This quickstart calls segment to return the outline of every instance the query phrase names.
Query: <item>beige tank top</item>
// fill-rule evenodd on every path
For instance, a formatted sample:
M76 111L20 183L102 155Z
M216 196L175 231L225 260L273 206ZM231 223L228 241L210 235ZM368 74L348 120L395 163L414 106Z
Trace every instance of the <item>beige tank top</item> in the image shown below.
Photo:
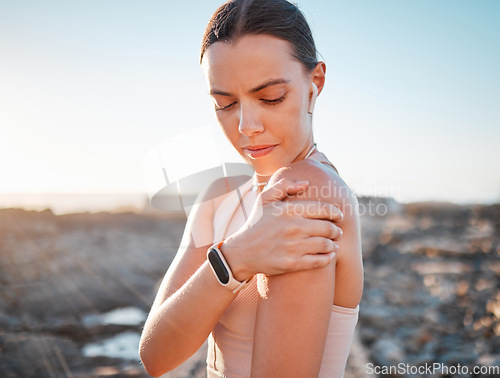
M208 339L207 366L207 378L218 377L241 378L250 376L252 356L253 339L256 317L257 303L259 295L258 286L263 278L260 274L254 276L247 287L239 293L223 314L214 328ZM351 347L354 330L358 320L359 306L353 309L332 305L330 321L319 377L330 378L343 377L347 360ZM216 210L214 217L214 243L224 239L228 235L232 234L242 227L256 200L258 193L252 189L252 180L250 180L229 194ZM337 170L322 154L314 154L309 157L327 164Z

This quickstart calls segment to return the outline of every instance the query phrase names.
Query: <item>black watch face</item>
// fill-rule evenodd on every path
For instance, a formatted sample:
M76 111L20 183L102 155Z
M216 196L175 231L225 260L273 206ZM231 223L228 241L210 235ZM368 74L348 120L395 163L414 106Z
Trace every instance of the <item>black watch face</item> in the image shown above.
M208 254L208 258L220 282L224 285L228 284L229 282L229 273L219 255L215 250L211 249Z

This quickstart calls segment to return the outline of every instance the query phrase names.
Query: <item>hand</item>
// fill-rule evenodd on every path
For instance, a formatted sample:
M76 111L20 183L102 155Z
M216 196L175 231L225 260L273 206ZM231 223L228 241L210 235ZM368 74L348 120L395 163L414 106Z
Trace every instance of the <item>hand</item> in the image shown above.
M295 195L305 190L308 186L307 181L295 181L288 179L282 179L264 191L260 193L246 222L240 230L226 239L221 249L232 270L235 279L242 281L247 279L258 273L273 275L302 270L322 267L328 265L334 258L338 246L334 241L339 239L342 235L342 230L332 222L342 221L343 215L339 208L331 204L314 201L282 201L289 195Z

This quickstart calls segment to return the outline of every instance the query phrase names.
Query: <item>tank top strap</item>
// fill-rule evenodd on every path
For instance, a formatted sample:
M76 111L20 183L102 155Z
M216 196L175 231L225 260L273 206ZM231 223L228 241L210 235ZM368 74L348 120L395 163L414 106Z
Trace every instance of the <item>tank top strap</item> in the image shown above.
M228 193L226 198L223 200L215 211L213 223L214 237L213 243L216 243L223 240L225 236L230 223L236 211L241 204L244 197L252 187L252 178L237 188Z
M308 159L312 159L317 161L323 164L325 164L332 168L333 168L338 175L340 175L339 171L337 169L328 159L322 152L316 151L308 157Z
M253 187L252 178L240 186L227 194L227 197L223 200L215 211L213 224L214 234L214 238L213 242L216 243L224 239L230 223L235 213L242 203L245 196ZM334 170L338 175L339 173L336 168L322 152L316 151L307 158L312 159L326 165ZM263 190L268 188L267 183Z

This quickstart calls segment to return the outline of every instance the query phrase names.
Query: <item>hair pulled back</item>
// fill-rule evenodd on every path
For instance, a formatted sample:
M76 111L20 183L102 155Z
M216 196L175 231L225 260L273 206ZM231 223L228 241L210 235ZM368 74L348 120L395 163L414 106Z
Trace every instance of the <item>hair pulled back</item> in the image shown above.
M234 42L240 37L249 34L267 34L281 39L290 43L292 56L298 60L307 71L312 71L318 63L316 56L316 49L311 30L303 14L296 5L286 0L230 0L219 7L211 18L205 30L202 42L200 58L200 64L208 47L217 42Z

